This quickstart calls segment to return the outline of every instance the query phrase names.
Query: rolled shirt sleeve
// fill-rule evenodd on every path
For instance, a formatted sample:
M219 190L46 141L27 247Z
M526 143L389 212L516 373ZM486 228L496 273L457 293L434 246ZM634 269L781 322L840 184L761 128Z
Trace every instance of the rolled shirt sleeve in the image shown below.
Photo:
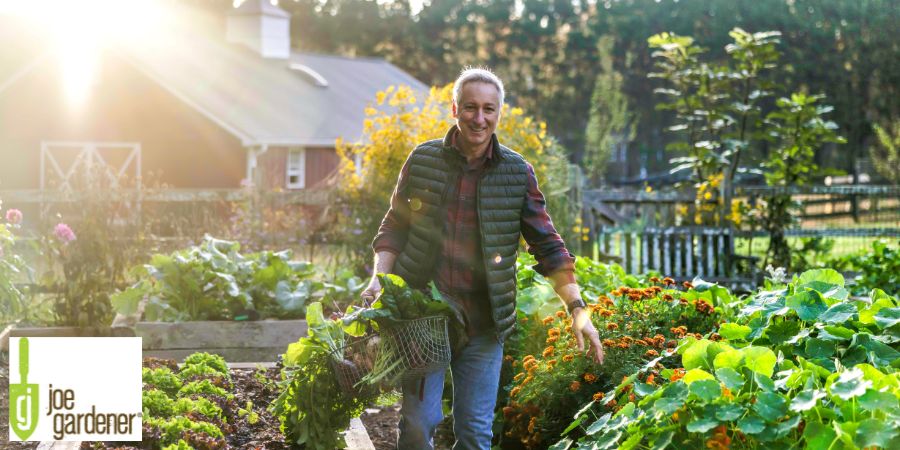
M561 273L568 282L575 283L574 268L575 257L568 251L562 238L556 230L546 209L546 202L543 194L539 188L536 176L532 165L528 163L528 183L525 203L522 208L521 221L522 235L526 242L528 252L534 256L538 263L533 269L545 277L560 271L565 271Z
M408 236L410 211L408 201L409 173L409 158L402 168L390 200L390 206L382 221L378 231L373 240L372 247L376 253L384 251L399 254L405 245Z

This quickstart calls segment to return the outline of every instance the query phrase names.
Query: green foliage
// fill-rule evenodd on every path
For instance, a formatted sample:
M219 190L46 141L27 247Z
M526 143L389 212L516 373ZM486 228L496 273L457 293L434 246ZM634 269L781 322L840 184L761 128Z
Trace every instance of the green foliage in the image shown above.
M634 136L634 116L629 112L628 99L623 91L624 83L623 75L615 70L613 53L614 39L609 36L603 36L598 40L597 49L601 67L595 79L585 136L585 147L582 156L582 166L588 179L596 182L602 178L605 172L607 162L617 144L631 140Z
M894 247L883 241L875 241L872 245L872 249L851 257L850 261L851 267L861 272L859 276L855 278L856 283L855 290L859 293L869 292L873 289L880 289L892 295L900 295L900 241Z
M221 387L217 386L211 381L208 379L204 379L200 380L195 380L183 385L183 386L178 392L177 397L187 397L195 394L216 396L228 399L233 399L234 395L228 392Z
M216 439L224 439L222 431L215 425L207 422L198 421L194 421L182 416L179 416L168 419L145 417L143 420L144 424L156 429L160 430L161 434L160 446L178 445L179 441L189 436L187 444L193 439L191 438L205 440L209 438Z
M502 397L505 435L516 440L527 448L544 448L558 436L571 421L572 413L588 401L599 401L625 377L647 364L654 365L667 348L675 347L675 339L688 333L708 333L714 329L722 314L735 300L727 289L697 280L696 286L683 290L675 289L673 280L645 279L625 275L620 267L578 258L576 262L576 276L583 288L582 294L587 301L593 324L598 330L604 346L605 357L603 365L596 365L576 349L570 319L560 310L558 300L550 294L540 300L523 298L535 294L540 286L552 291L547 281L525 268L524 288L519 294L519 322L522 326L505 346L506 360L505 371L513 372ZM700 367L700 356L696 354L690 364ZM528 264L529 260L519 260L520 266ZM636 386L639 391L650 386Z
M142 381L145 385L150 386L161 391L170 396L174 396L181 388L183 384L181 380L171 369L164 367L154 369L142 368Z
M648 364L611 390L619 405L607 412L589 404L577 414L575 425L582 433L573 435L581 445L596 448L632 448L640 444L664 449L673 446L688 448L780 448L792 446L815 449L881 447L892 448L900 445L900 371L900 351L896 348L900 339L900 302L877 289L864 300L851 299L840 274L830 269L807 271L788 283L760 291L748 298L733 323L722 324L719 331L724 340L717 342L687 337L679 343L677 352L687 372ZM646 381L650 376L663 382L651 387Z
M142 407L145 417L170 417L173 415L175 402L163 391L156 389L142 391Z
M278 398L268 407L281 423L281 429L289 442L315 450L327 450L343 447L344 442L340 434L349 424L351 418L356 417L377 397L377 390L360 390L358 395L351 395L341 389L332 368L333 363L344 358L343 352L345 339L344 322L339 319L330 320L323 317L321 303L313 303L307 308L308 336L288 346L283 358L285 366L278 386L281 392Z
M808 184L819 171L814 159L816 150L823 144L829 142L845 142L836 134L837 126L834 122L825 120L823 116L832 111L833 107L817 104L824 96L795 93L788 98L779 98L776 103L777 109L769 114L766 119L769 135L776 144L768 160L762 165L766 169L765 178L768 185L777 187L800 186ZM793 200L787 192L774 194L765 200L765 214L762 227L770 236L765 265L769 262L776 266L791 268L791 258L790 249L785 236L785 231L799 217L798 210L801 205Z
M246 320L250 318L301 318L305 304L312 299L344 300L362 287L362 283L354 277L345 279L346 287L317 280L315 268L309 263L293 261L289 250L277 252L265 251L246 255L240 254L240 244L205 236L203 244L167 255L157 254L151 258L150 264L133 269L140 280L130 288L114 295L113 302L117 310L124 314L133 314L142 298L149 298L144 311L144 318L153 321L213 320Z
M193 448L182 439L179 439L177 443L169 445L165 447L163 447L163 450L193 450Z
M225 377L230 379L230 374L225 360L222 356L203 352L199 352L188 356L184 361L184 365L181 372L184 373L184 370L196 366L205 366L211 369Z
M874 163L875 169L886 179L895 183L900 179L900 120L896 120L891 126L886 129L877 124L873 124L873 128L878 141L878 145L870 147L870 154Z
M206 398L200 397L195 398L197 399L183 398L176 400L173 406L173 414L178 415L199 414L209 419L217 419L224 422L226 420L222 408Z
M16 244L16 237L13 232L21 226L17 223L0 222L0 326L20 320L28 320L32 315L32 308L27 301L27 293L18 288L16 283L27 280L31 274L31 270L19 254L13 251ZM0 208L2 208L2 199L0 199ZM17 222L22 219L16 218Z

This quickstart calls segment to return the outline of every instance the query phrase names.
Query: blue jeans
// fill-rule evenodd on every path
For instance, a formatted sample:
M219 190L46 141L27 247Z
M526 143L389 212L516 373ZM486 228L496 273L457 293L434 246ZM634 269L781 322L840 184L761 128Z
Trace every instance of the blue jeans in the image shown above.
M455 357L451 363L451 370L453 385L453 410L455 442L453 450L489 450L491 446L494 411L498 389L503 347L497 340L493 332L470 337L468 344ZM435 430L443 418L441 403L445 373L441 371L426 376L423 383L421 379L405 383L402 389L403 397L402 401L398 450L432 450Z

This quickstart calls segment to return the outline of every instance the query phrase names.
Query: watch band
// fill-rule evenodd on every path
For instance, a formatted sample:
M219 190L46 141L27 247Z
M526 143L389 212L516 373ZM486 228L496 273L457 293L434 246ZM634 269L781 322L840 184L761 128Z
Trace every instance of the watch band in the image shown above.
M581 307L583 308L587 306L587 305L584 300L580 297L566 303L566 308L569 314L571 315L573 310L576 308Z

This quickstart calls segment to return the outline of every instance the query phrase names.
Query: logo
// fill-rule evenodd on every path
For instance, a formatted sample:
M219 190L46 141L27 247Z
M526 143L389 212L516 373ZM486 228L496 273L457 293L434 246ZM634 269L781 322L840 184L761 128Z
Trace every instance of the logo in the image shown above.
M28 384L29 360L29 345L27 338L19 338L19 371L20 383L14 384L10 382L9 386L10 412L10 421L14 434L24 441L28 439L37 427L39 406L38 384Z
M11 441L89 441L93 440L140 441L142 425L141 408L141 338L10 338L9 428ZM18 383L13 379L18 373Z

